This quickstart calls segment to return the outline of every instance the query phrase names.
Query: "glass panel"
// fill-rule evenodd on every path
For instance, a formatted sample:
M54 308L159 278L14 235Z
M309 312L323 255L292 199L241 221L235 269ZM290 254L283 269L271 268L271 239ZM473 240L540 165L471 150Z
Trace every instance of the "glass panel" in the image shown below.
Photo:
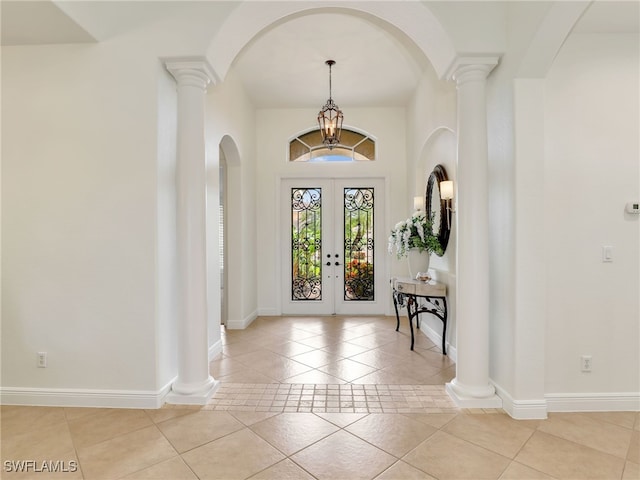
M298 139L294 139L294 140L290 142L289 150L289 158L293 161L308 161L310 153L310 147L302 142Z
M371 161L375 160L375 141L371 138L353 130L342 129L340 143L332 149L327 148L322 142L322 137L318 128L298 136L289 142L289 161L294 162L314 162L357 161Z
M355 147L355 152L362 157L357 159L371 160L375 159L375 143L372 139L368 138Z
M343 129L341 133L340 140L341 144L348 147L352 147L362 141L365 136L357 132L351 130Z
M321 223L321 206L322 194L321 188L291 188L291 208L292 230L291 244L292 260L292 301L322 300L322 292Z
M316 129L301 135L298 137L300 141L309 146L314 146L322 144L322 136L319 129Z
M344 301L374 301L374 295L374 188L344 188Z
M325 147L320 147L314 148L311 152L311 162L324 162L347 161L353 161L352 155L353 155L352 151L338 146L331 149L331 150Z

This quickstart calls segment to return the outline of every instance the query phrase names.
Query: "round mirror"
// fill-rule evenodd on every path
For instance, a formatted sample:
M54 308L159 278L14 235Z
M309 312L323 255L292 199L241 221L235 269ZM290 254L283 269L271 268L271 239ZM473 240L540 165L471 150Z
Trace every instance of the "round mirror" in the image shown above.
M446 172L442 165L436 165L430 175L427 182L425 203L426 207L426 213L431 216L433 227L433 233L437 236L441 246L443 254L446 250L449 239L451 222L451 210L447 208L447 202L441 199L440 192L440 182L448 180Z

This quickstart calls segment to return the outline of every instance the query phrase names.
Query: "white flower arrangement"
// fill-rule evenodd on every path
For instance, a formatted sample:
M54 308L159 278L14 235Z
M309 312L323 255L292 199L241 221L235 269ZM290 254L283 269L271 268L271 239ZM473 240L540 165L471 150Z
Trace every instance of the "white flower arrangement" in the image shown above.
M424 212L418 211L406 220L397 223L392 231L388 241L388 250L390 254L395 251L398 259L406 257L410 249L416 249L420 252L426 252L430 254L434 252L441 254L442 250L441 246L437 238L433 233L431 220Z

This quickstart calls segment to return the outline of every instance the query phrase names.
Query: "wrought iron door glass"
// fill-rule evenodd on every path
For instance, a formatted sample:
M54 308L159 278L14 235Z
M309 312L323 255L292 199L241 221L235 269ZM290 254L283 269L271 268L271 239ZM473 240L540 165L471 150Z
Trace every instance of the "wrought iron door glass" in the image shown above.
M374 188L344 188L344 301L375 301L374 261Z
M321 256L322 240L321 236L322 226L322 188L291 188L291 236L292 288L291 297L293 301L305 301L322 300L322 260Z

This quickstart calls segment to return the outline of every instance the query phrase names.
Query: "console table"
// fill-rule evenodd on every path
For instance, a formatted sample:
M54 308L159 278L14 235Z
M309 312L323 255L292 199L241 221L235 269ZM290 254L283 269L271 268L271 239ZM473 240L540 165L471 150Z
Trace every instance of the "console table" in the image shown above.
M394 305L397 322L396 331L399 330L400 322L398 310L398 306L403 307L406 301L407 314L411 333L411 350L414 350L414 342L413 319L416 318L416 325L419 330L420 327L420 321L419 317L420 313L430 313L434 315L443 322L442 345L442 352L446 356L446 349L445 342L446 338L447 316L446 285L432 280L426 282L405 277L391 278Z

